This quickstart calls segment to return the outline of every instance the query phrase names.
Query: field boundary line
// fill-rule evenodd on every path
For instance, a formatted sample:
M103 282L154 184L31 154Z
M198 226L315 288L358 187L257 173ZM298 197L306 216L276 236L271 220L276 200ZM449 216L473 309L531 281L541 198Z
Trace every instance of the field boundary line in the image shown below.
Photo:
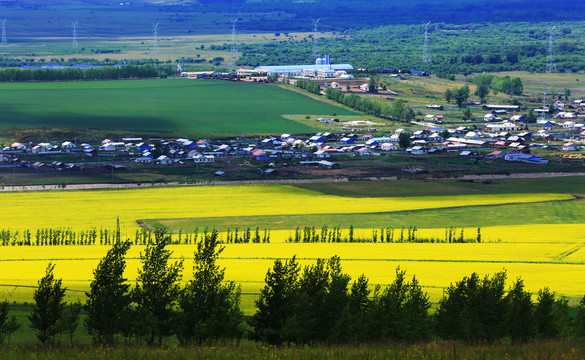
M585 266L585 262L548 261L512 260L478 260L480 259L470 260L436 259L395 259L391 258L385 259L362 259L342 258L341 261L352 261L357 262L361 261L374 262L423 262L446 263L478 263L511 264L528 264L551 265L572 265ZM289 258L269 257L247 258L235 257L220 257L219 260L286 260ZM317 257L305 257L307 258L296 257L296 260L303 261L315 261L321 259Z
M551 261L512 260L488 260L472 259L468 260L464 259L416 259L394 258L364 259L350 258L342 258L343 261L360 262L422 262L445 263L477 263L500 264L522 264L555 265L566 265L585 266L585 262ZM101 260L101 258L65 258L59 259L52 258L48 259L0 259L0 262L25 262L68 261L94 261ZM290 258L286 257L257 257L253 258L249 257L220 257L219 260L231 260L254 261L260 260L265 261L286 260ZM323 258L315 257L295 257L300 261L315 261ZM177 260L185 260L190 258L172 256L168 259ZM127 257L126 260L141 260L137 257ZM391 243L395 245L400 243Z

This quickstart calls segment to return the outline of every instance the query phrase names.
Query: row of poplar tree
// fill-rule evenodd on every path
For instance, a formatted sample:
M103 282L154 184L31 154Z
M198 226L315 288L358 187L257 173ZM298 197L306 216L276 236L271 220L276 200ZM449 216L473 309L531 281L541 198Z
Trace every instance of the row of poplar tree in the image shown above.
M234 282L225 281L225 268L220 268L217 261L222 251L216 231L205 234L197 244L193 260L193 279L180 286L184 265L183 260L170 262L172 252L166 249L171 239L164 229L155 230L155 240L140 254L141 264L135 286L131 287L124 275L127 253L131 245L119 236L95 270L85 305L78 304L67 308L62 280L54 278L54 264L49 265L34 294L34 304L29 319L40 343L53 343L61 333L69 334L72 342L82 307L87 314L84 325L97 344L114 344L122 341L160 345L173 335L184 345L238 341L245 336L253 340L274 345L289 344L341 343L390 340L412 342L433 339L450 339L470 341L492 341L505 337L518 341L574 335L585 336L585 297L579 306L576 318L570 316L567 299L556 295L547 288L541 289L535 304L519 278L506 290L506 271L481 278L475 273L448 287L433 316L429 315L430 299L414 275L410 280L398 267L393 283L384 288L379 286L371 287L364 274L350 285L351 277L342 271L340 258L322 259L311 265L301 266L296 259L276 260L266 275L264 287L256 300L257 312L245 319L240 307L241 290ZM0 303L0 343L20 327L13 316L9 316L8 302Z
M139 79L165 77L171 76L176 74L176 70L173 66L133 65L127 65L123 66L113 66L82 68L69 68L57 69L53 68L49 69L36 69L6 68L0 69L0 82L43 82L66 81L81 81L104 80Z

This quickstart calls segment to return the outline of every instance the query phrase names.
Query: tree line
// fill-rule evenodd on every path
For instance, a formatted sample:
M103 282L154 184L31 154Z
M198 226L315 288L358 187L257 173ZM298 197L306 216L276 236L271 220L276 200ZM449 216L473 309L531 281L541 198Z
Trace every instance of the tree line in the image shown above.
M366 97L361 97L354 94L345 95L342 90L330 88L326 88L325 95L327 98L356 110L363 112L367 114L385 118L391 118L396 121L403 121L407 122L415 118L414 110L409 107L407 107L402 99L398 99L394 101L392 106Z
M145 65L141 66L135 65L126 65L122 66L112 66L85 68L44 69L34 69L8 68L0 69L0 82L42 82L65 81L113 80L127 79L164 78L176 74L176 69L172 66L159 66Z
M308 80L299 79L296 83L296 87L303 89L311 93L318 95L320 95L320 87L318 84Z
M76 231L70 228L57 227L59 228L47 228L37 229L35 233L28 229L21 231L9 229L0 229L0 246L73 246L98 245L112 245L116 239L117 230L113 229L92 227L91 229ZM253 228L248 227L240 231L240 228L231 229L227 229L224 239L219 240L220 243L229 243L233 244L246 243L269 243L271 235L270 230L266 229L262 230L259 227ZM197 226L193 232L184 233L181 229L175 237L170 236L170 243L175 245L186 244L196 244L200 236L206 237L210 231L206 227L201 233ZM127 239L131 244L140 245L151 245L155 239L155 231L148 229L142 228L136 230L134 238Z
M337 226L331 227L324 225L319 228L314 226L297 227L288 237L285 242L294 243L313 243L320 242L339 243L344 242L393 243L397 242L424 243L465 243L482 242L481 228L477 227L477 232L468 237L463 227L459 228L451 227L445 228L445 237L421 237L417 235L418 228L412 225L399 228L387 227L372 230L371 236L357 235L354 226L350 225L347 230ZM17 230L5 229L0 229L0 246L71 246L112 245L116 240L119 232L115 229L99 228L92 227L88 230L76 231L70 228L60 228L42 228L32 232L28 229L21 232ZM227 228L224 233L224 238L218 233L218 242L225 244L270 243L271 231L267 229L262 230L258 227L241 229L237 227L235 229ZM169 244L178 245L183 245L197 244L200 238L205 238L212 232L216 232L215 228L210 232L207 227L201 232L197 226L193 232L184 232L181 228L175 236L169 235ZM131 245L150 245L155 241L156 231L143 228L136 230L134 238L127 238Z
M165 248L171 240L164 230L157 230L154 242L140 254L141 264L135 286L131 287L124 275L127 253L131 245L128 241L122 241L119 236L94 271L86 303L67 307L64 300L66 288L54 274L55 264L49 264L34 293L34 304L28 320L40 343L53 345L62 334L68 336L71 344L80 321L81 308L87 313L83 323L95 344L138 343L161 346L171 337L176 337L182 346L238 342L244 337L271 345L335 344L385 341L414 342L438 339L460 340L473 343L509 338L515 341L585 335L585 296L578 307L575 317L571 316L567 299L545 287L538 292L535 303L531 293L526 291L522 279L516 279L510 287L506 287L507 275L505 270L483 278L474 273L450 285L432 315L429 310L433 305L416 276L407 277L406 272L397 267L393 282L386 286L370 286L368 278L363 274L351 283L351 277L343 272L340 258L320 259L312 264L301 266L295 257L285 260L277 259L266 274L264 286L255 302L257 312L245 319L240 307L241 290L234 282L225 280L225 268L220 268L217 261L223 249L217 240L217 232L209 233L198 242L193 259L193 279L181 286L184 260L169 262L172 252ZM21 325L9 313L8 302L0 303L0 342L7 340Z
M314 226L297 227L294 232L286 240L286 242L293 243L389 243L481 243L483 240L480 227L477 228L477 232L470 237L465 236L465 228L458 229L454 227L445 228L445 234L444 238L434 237L421 237L417 236L418 227L412 225L407 227L403 226L398 229L390 227L376 229L372 229L370 237L356 235L354 226L350 225L346 236L342 236L342 229L338 227L329 228L326 224L319 229Z

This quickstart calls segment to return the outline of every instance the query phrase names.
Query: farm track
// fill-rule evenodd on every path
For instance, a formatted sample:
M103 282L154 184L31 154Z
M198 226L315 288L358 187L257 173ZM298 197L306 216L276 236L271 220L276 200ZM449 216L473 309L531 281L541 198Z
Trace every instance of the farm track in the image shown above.
M584 247L585 247L585 243L579 243L562 252L553 259L560 261L566 258L580 250Z
M226 181L215 181L185 184L174 182L170 183L142 184L103 184L98 183L94 184L47 185L11 186L5 186L0 188L0 192L54 191L81 190L137 189L141 188L164 187L205 186L241 185L254 184L282 184L286 185L320 183L331 183L355 181L387 181L412 180L408 178L400 178L394 176L390 177L370 177L355 179L351 179L347 177L335 177L320 179L293 179L271 180ZM505 175L505 174L468 175L447 177L432 177L421 178L421 180L470 180L479 181L505 179L529 179L580 176L585 176L585 172L578 172L574 173L522 173Z

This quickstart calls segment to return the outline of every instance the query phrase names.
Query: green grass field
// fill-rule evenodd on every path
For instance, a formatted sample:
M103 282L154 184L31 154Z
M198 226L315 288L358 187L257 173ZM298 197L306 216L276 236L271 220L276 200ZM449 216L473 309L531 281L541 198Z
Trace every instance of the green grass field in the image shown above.
M494 73L494 75L501 76L520 77L524 85L524 92L530 94L542 97L544 81L546 81L547 92L549 99L553 89L557 94L564 94L564 89L566 88L571 90L572 95L577 95L577 96L585 94L585 84L582 82L585 81L585 77L583 74L567 73L533 73L518 71L514 72L506 72Z
M47 127L112 129L132 131L179 131L183 134L216 135L264 134L285 132L298 133L314 131L311 127L286 119L281 115L304 114L331 116L334 112L343 115L356 115L351 111L315 100L303 95L270 85L235 83L222 81L179 79L160 80L46 83L0 84L0 110L2 114L1 128L14 128Z

